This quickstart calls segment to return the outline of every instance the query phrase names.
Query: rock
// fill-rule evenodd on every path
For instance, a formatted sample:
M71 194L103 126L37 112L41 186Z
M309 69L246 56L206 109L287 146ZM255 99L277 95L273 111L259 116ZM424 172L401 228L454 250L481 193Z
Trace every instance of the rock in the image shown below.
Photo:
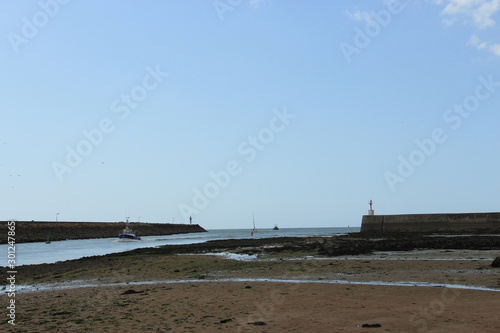
M220 320L220 323L227 323L233 320L229 318L230 319L226 319Z
M258 322L247 323L250 325L258 326L262 326L266 325L266 323L261 321L256 321Z
M361 324L363 325L359 325L360 327L367 328L378 328L382 326L379 324Z
M126 291L121 294L122 295L135 294L139 293L143 293L143 291L137 291L130 289Z
M496 257L494 261L492 262L491 267L500 268L500 257Z
M71 313L73 312L64 311L63 312L59 312L51 314L54 316L65 315L73 314Z

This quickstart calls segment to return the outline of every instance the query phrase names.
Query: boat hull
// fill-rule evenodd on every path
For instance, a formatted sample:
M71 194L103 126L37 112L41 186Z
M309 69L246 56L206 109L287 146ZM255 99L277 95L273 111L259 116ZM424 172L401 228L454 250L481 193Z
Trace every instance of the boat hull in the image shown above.
M119 236L119 240L124 241L136 241L141 240L141 238L136 236L137 235L129 234L120 234Z

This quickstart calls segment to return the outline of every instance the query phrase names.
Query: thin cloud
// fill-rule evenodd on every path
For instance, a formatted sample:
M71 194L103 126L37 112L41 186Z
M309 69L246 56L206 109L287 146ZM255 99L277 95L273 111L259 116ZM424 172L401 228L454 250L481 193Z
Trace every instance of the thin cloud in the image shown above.
M358 9L354 9L354 10L355 11L351 12L347 9L346 8L345 13L353 20L359 22L371 22L372 20L372 16L369 12L365 11L362 11Z
M448 3L442 13L444 14L451 15L455 15L463 13L466 13L470 11L476 6L485 1L486 0L447 0ZM438 2L441 3L442 1Z
M495 19L493 18L496 13L500 11L500 0L431 0L432 3L445 6L440 15L444 15L447 17L441 21L448 27L455 25L459 21L463 21L466 25L470 25L479 30L485 30L496 25ZM492 44L488 41L483 41L475 34L473 34L466 43L467 46L475 48L479 50L486 50L500 57L500 44Z
M443 18L442 23L445 25L449 27L449 26L453 26L457 21L457 19L458 18L454 17L450 19L444 19Z
M498 56L500 56L500 44L490 44L486 42L481 41L479 37L476 35L472 35L466 45L468 46L477 48L479 50L487 50Z
M492 44L494 45L490 45L489 50L493 53L498 56L500 56L500 44Z
M487 43L485 42L481 42L481 41L477 35L472 35L467 43L467 46L470 46L475 47L480 50L485 48L487 45Z
M495 25L495 21L490 17L499 10L500 6L500 0L492 0L494 1L484 3L476 10L472 14L473 19L476 25L480 28L484 28L489 27Z
M260 5L264 0L250 0L249 3L251 5L255 8L258 8Z
M497 23L492 17L500 8L500 0L447 0L443 1L435 1L435 3L440 4L444 2L447 3L441 14L453 17L442 21L449 26L451 22L455 24L457 16L464 16L470 20L477 27L481 29L493 26Z

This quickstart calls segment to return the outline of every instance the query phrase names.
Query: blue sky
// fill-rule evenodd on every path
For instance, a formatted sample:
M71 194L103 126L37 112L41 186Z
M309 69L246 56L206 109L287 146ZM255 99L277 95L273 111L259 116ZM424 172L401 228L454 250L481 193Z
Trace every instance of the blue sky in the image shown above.
M207 228L251 228L253 213L258 227L320 227L359 226L372 198L376 214L475 212L498 211L499 172L500 38L500 0L382 1L217 1L79 1L75 0L1 1L0 6L0 88L2 92L0 132L0 220L55 220L74 221L119 221L130 215L132 220L185 223L191 214L193 221Z

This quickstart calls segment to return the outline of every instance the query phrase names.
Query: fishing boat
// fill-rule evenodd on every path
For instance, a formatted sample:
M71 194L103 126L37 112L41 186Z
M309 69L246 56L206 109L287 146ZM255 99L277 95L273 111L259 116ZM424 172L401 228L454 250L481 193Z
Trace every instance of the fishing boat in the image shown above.
M129 218L127 217L126 221L126 225L125 227L119 235L119 240L124 241L130 241L141 240L141 238L137 236L137 231L131 229L129 225Z
M279 228L277 224L275 224L273 230L279 230Z

